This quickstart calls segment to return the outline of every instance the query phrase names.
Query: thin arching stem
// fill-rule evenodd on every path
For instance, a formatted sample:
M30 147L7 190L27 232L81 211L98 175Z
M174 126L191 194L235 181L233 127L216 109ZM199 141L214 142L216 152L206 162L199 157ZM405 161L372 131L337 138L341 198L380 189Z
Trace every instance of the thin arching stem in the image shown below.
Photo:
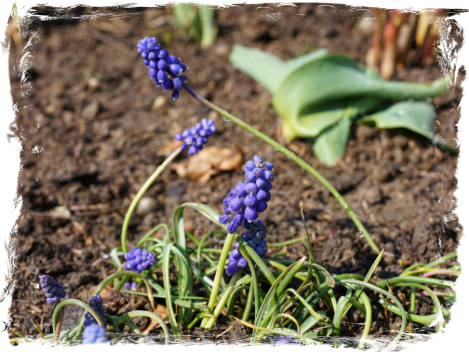
M375 253L379 255L380 251L364 226L340 194L322 175L294 153L280 144L241 120L231 114L205 99L196 93L191 87L184 83L183 88L194 98L203 105L217 112L225 118L230 120L247 131L251 134L254 135L278 150L291 159L311 174L327 188L347 212Z
M125 216L121 233L121 244L123 252L126 253L127 251L127 243L126 245L127 232L130 220L131 217L140 200L149 188L158 177L165 169L179 154L182 150L178 148L159 166L151 176L145 183L141 188L133 200L129 207Z

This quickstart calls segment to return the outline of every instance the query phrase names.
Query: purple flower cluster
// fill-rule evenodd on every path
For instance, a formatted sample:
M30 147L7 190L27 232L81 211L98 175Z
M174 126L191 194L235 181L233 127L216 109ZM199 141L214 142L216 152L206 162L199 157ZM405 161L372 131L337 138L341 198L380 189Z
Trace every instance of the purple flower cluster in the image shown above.
M186 129L181 133L176 134L175 139L183 142L180 148L184 150L189 146L188 154L191 156L197 153L203 149L203 145L207 142L207 138L213 135L216 130L215 124L212 119L208 119L203 118L200 123L198 123L190 129Z
M173 90L172 95L172 99L175 100L179 97L179 91L182 87L183 83L186 83L188 80L184 75L178 76L179 75L187 70L187 66L181 63L180 59L173 55L169 55L169 52L161 47L161 45L157 43L157 38L153 37L146 37L139 41L137 46L137 50L141 55L149 70L149 76L155 81L156 86L160 86L165 90Z
M147 250L143 250L136 247L133 247L130 251L125 254L125 259L129 260L126 263L124 268L127 270L131 270L135 272L140 273L144 270L148 270L153 266L156 261L156 256Z
M106 333L106 329L102 326L98 324L93 324L86 327L82 335L84 345L85 344L106 343L110 342L107 338Z
M275 335L275 346L286 345L296 344L300 341L299 340L294 338L294 337L283 335Z
M271 198L270 191L272 187L271 183L274 179L273 168L273 163L263 161L260 156L255 155L252 161L246 162L244 170L245 174L246 182L239 183L229 192L229 196L223 199L224 207L224 215L220 216L219 221L223 224L229 223L227 229L230 234L235 232L239 226L247 222L253 222L258 218L258 214L267 209L267 203Z
M266 248L267 243L265 239L266 235L265 228L261 220L257 220L256 222L250 223L249 222L245 223L246 231L242 235L247 242L256 252L262 258L266 253ZM229 263L227 267L226 271L229 276L233 275L237 271L241 268L247 268L248 263L246 259L241 254L239 250L239 243L237 242L235 243L236 249L231 252L229 258L228 257Z
M105 327L107 324L107 322L104 315L104 309L102 303L102 299L100 295L99 294L95 294L89 301L88 303L91 308L94 309L101 319ZM86 312L85 317L84 326L86 327L93 324L97 324L97 322L95 318L88 312Z
M61 299L65 297L66 293L64 290L62 285L50 276L48 275L43 275L39 276L41 286L47 298L47 303L52 304Z

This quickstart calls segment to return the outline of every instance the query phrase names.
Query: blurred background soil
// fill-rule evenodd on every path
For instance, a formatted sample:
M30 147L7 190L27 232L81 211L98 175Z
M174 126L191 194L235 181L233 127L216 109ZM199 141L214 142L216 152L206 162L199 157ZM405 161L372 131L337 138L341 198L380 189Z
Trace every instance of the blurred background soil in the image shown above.
M257 154L274 163L276 177L268 210L260 216L268 228L268 242L285 241L306 234L300 215L300 201L304 204L307 227L312 234L315 259L334 273L366 273L376 257L336 199L315 179L282 154L243 130L202 106L183 91L178 101L171 101L170 93L155 87L136 49L137 41L146 36L156 36L163 46L190 67L186 74L196 92L280 142L280 120L272 107L270 94L250 78L234 69L227 58L234 43L265 50L287 60L319 48L325 48L334 53L344 53L364 64L366 52L371 44L371 35L350 35L363 11L355 7L308 4L278 7L269 4L236 6L215 10L219 34L211 47L205 48L185 37L178 37L169 23L170 8L139 9L83 8L55 11L55 20L40 21L38 15L30 18L31 45L24 48L11 41L10 75L13 100L19 110L12 134L21 136L22 146L18 191L22 198L22 212L17 233L11 238L16 249L15 269L10 287L14 288L10 327L25 334L37 335L31 319L51 333L52 310L39 287L39 274L50 274L64 285L68 298L88 299L94 287L114 270L107 254L120 243L121 226L128 206L142 184L174 148L173 136L205 117L213 118L218 130L207 145L241 151L244 162ZM411 132L352 126L352 136L344 159L334 167L326 167L313 155L310 144L298 139L288 147L323 174L342 194L364 224L379 247L385 249L384 260L377 269L377 276L383 278L398 274L407 266L419 262L426 263L455 250L462 230L455 215L456 200L453 193L457 185L455 175L458 157L436 149L425 139ZM204 203L221 212L223 198L236 183L244 180L241 164L235 170L218 173L205 182L180 177L169 167L145 195L156 200L144 216L133 215L129 231L129 241L132 246L147 231L161 222L171 223L171 216L176 206L188 201ZM437 131L447 142L457 138L455 125L460 117L458 106L462 93L459 84L433 100L438 113ZM108 314L121 314L134 308L147 309L147 299L110 292L103 295ZM442 76L440 66L434 64L426 67L411 67L397 73L392 79L413 82L428 82ZM187 210L186 230L199 237L216 227L198 213ZM398 321L391 315L389 325L381 314L371 332L374 336L385 335ZM306 252L300 243L287 247L286 259L298 259ZM29 53L29 68L21 74L18 68L25 53ZM67 324L78 323L79 313L70 311ZM34 15L52 14L43 6L32 11ZM142 318L135 323L143 329L150 322ZM184 152L176 162L185 162L188 158ZM280 248L269 248L268 255L276 254Z

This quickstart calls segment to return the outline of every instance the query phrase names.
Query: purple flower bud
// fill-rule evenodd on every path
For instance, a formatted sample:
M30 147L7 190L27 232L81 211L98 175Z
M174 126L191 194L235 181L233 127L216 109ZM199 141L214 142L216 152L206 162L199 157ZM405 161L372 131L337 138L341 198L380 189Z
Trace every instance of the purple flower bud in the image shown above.
M183 82L182 81L180 77L176 77L174 80L174 84L176 89L181 89L182 87Z
M141 55L141 56L143 59L147 59L148 57L148 52L143 52Z
M238 271L238 267L237 262L233 262L228 265L226 271L227 275L230 276L237 272Z
M231 254L232 257L237 260L238 259L241 257L241 253L236 249L232 251Z
M235 186L235 190L238 196L240 197L244 197L246 194L246 192L245 187L246 187L245 183L240 182Z
M263 170L261 174L261 177L267 181L271 181L270 182L274 180L274 175L271 171L265 170Z
M249 161L245 163L245 167L244 170L245 172L252 171L253 171L255 167L255 163L253 161Z
M256 253L261 257L263 257L266 253L266 252L265 248L264 248L260 246L256 246L255 249Z
M269 162L265 162L265 166L266 170L271 171L273 168L273 164Z
M163 49L164 50L160 50L157 56L160 59L165 59L168 55L169 52L167 50Z
M179 64L180 62L180 61L176 56L172 55L168 55L167 59L165 60L170 64Z
M272 187L271 183L268 181L267 180L266 185L264 188L266 191L270 191Z
M250 171L245 174L246 181L247 183L252 182L254 182L256 180L257 176L251 171Z
M175 100L179 98L179 89L174 89L172 93L172 100Z
M151 78L155 78L157 74L157 71L155 69L151 68L149 71L149 74Z
M191 145L189 148L188 152L189 156L191 156L197 153L198 151L197 147L195 145Z
M158 68L157 67L157 65L156 61L152 60L149 62L149 68L154 69Z
M134 282L131 284L131 288L132 290L136 290L138 285L136 282Z
M256 195L257 199L257 200L261 201L259 200L265 200L267 196L268 191L267 193L265 190L261 189L259 189Z
M166 78L162 83L161 85L164 90L171 90L175 87L174 86L172 79L170 79Z
M237 212L242 209L241 208L243 204L242 200L241 199L237 197L233 197L229 204L229 208L230 208L232 212Z
M261 189L265 188L266 184L266 181L264 179L260 178L258 178L257 180L256 178L256 183L257 187Z
M128 282L127 281L124 285L124 288L128 290L132 289L131 288L131 284Z
M148 57L148 59L153 60L154 60L158 57L157 56L155 52L149 52Z
M257 202L256 208L259 213L260 213L266 210L267 208L267 204L265 200L261 200Z
M255 195L249 194L251 195L246 196L244 202L245 205L249 207L255 207L257 203L257 200Z
M163 83L167 78L167 75L165 71L161 70L160 69L157 73L156 79L157 79L159 83Z
M237 227L233 220L228 224L227 229L228 233L231 234L235 232L236 232L238 225Z
M242 225L244 218L242 214L238 213L234 215L233 220L233 221L236 225L238 227Z
M159 70L165 70L167 68L167 64L165 60L161 59L157 62L157 66Z
M169 67L169 69L172 73L176 75L182 73L182 67L178 64L171 64Z
M260 156L256 155L254 155L253 160L255 164L257 164L262 161L262 158Z
M229 216L225 214L226 215L221 215L219 218L219 222L224 225L226 225L227 224L229 220Z
M245 189L248 194L252 194L256 193L258 188L257 187L255 183L251 182L250 182L246 184Z
M238 266L244 268L248 266L248 264L247 260L243 257L241 257L238 261Z
M180 133L179 133L175 135L175 140L180 141L184 140L184 136Z
M244 218L245 216L246 220L251 221L249 222L256 220L258 216L258 212L256 208L250 207L246 207L246 209L244 213Z

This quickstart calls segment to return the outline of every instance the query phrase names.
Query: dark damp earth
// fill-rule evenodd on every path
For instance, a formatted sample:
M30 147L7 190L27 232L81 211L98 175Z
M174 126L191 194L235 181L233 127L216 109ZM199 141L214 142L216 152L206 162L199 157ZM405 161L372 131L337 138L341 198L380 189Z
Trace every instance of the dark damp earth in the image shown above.
M280 120L272 107L269 93L247 76L235 70L227 60L232 46L237 43L266 50L287 60L318 48L344 53L363 64L372 39L370 35L350 34L362 11L347 6L321 7L311 4L300 4L296 7L244 5L217 10L218 37L212 47L204 48L187 37L178 37L170 25L166 9L75 9L81 20L58 20L42 22L34 18L26 34L38 34L27 49L34 60L23 84L17 70L23 49L11 41L10 72L13 100L20 107L16 121L23 147L17 192L22 196L22 216L18 221L18 232L13 238L17 265L10 287L14 287L11 310L11 327L24 334L39 335L31 320L50 334L52 311L38 285L40 274L49 274L63 284L68 297L87 301L96 285L115 270L107 254L120 244L120 231L127 208L140 187L172 149L162 149L173 141L174 135L205 117L213 118L218 130L207 145L243 151L243 163L257 154L274 163L276 177L268 210L260 215L267 228L269 242L285 241L306 234L300 215L300 201L304 204L307 227L312 234L315 259L334 273L355 273L365 275L376 257L336 199L315 179L282 154L199 104L183 91L178 101L171 101L170 93L154 86L136 50L137 41L147 35L155 35L164 46L190 67L186 74L192 87L200 94L274 139L281 141ZM333 167L323 166L313 154L309 144L301 140L294 141L288 147L315 168L337 188L364 224L379 247L386 249L383 260L376 270L376 280L398 274L407 266L420 262L427 263L456 249L462 230L454 214L457 156L436 149L422 136L403 130L381 130L369 127L352 127L352 134L344 160ZM129 242L132 246L147 231L161 222L170 224L173 209L187 201L204 203L222 212L222 200L234 185L243 180L242 168L220 173L205 183L180 177L168 168L145 195L157 200L153 210L143 217L133 215L129 230ZM450 143L457 137L455 125L460 117L458 106L463 92L459 86L432 100L438 111L437 125L439 134ZM148 298L109 291L102 298L108 315L118 314L137 309L150 309ZM375 295L371 295L374 313L370 336L393 337L402 320L391 312L387 321ZM219 338L229 322L223 315L216 328L205 332L201 329L183 330L197 341L242 339L250 332L238 326ZM427 82L443 76L437 63L430 66L406 68L395 75L394 80ZM198 213L187 211L186 229L198 238L216 227ZM341 336L360 336L362 316L352 309L344 320ZM307 251L299 243L287 247L283 259L299 259ZM77 325L81 314L68 309L63 328ZM410 303L407 289L393 290L407 309ZM147 317L132 320L142 330L151 322ZM429 314L430 306L425 303L417 305L416 314ZM267 255L271 256L282 248L269 248ZM185 161L188 157L184 153L176 161ZM98 20L86 20L92 12ZM446 266L456 265L453 259ZM16 336L10 328L10 337Z

